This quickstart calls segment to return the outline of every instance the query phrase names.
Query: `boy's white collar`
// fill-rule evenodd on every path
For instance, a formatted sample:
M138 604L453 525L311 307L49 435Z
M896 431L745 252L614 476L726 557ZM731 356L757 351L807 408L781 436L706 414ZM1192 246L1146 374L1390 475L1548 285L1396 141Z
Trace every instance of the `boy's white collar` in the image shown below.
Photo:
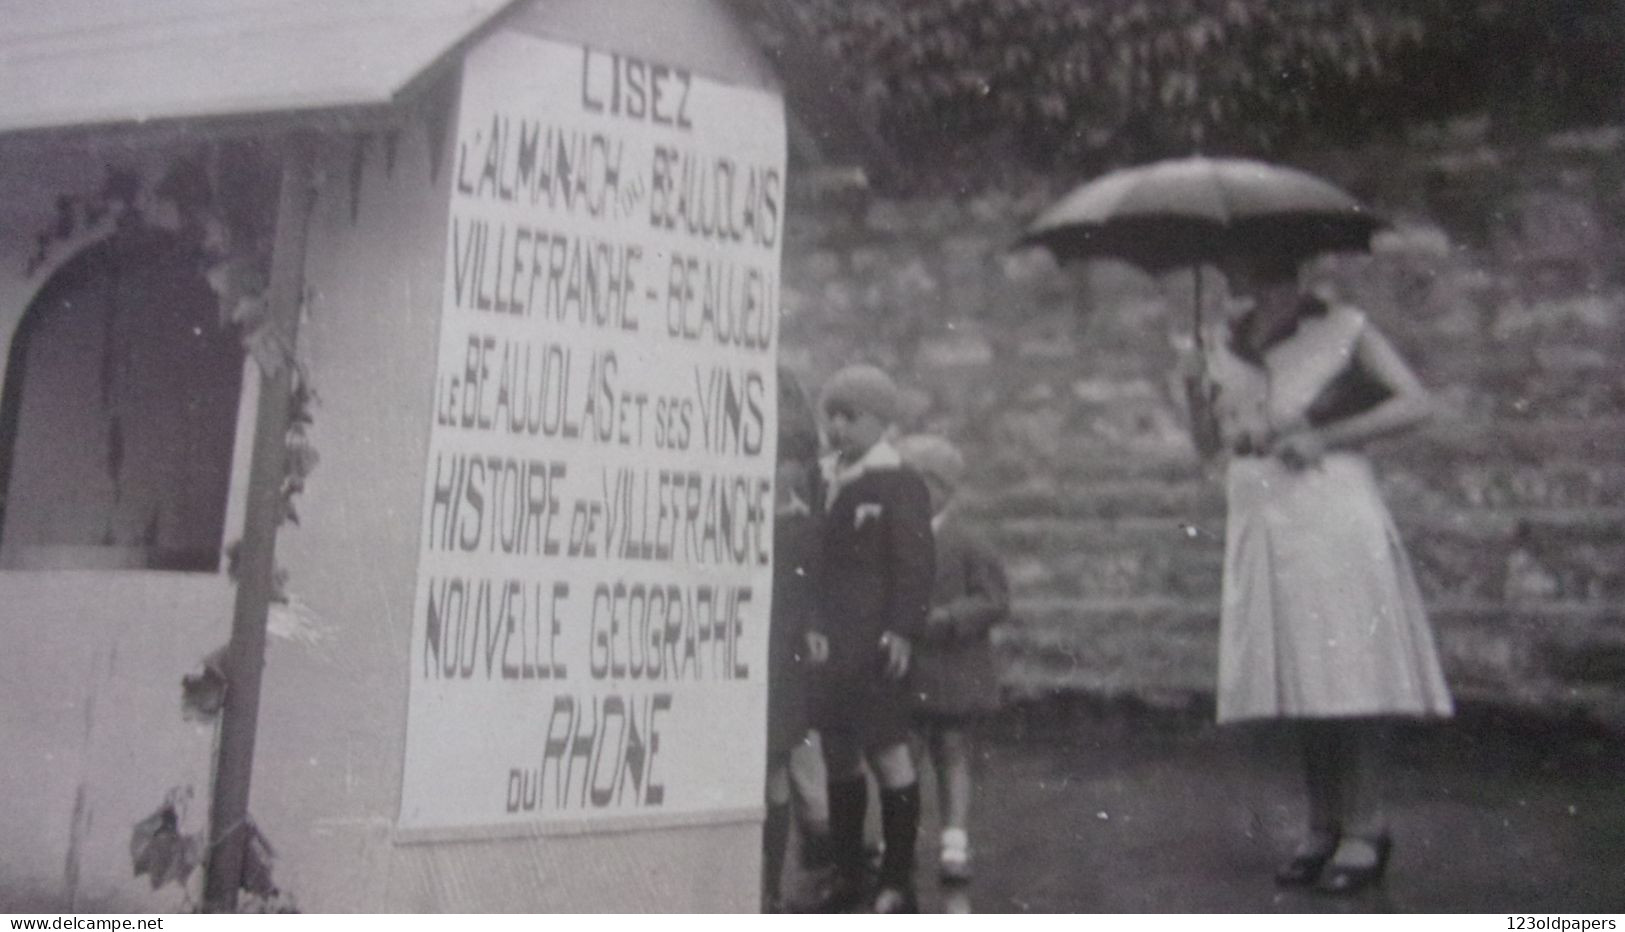
M851 477L873 469L896 468L901 466L901 456L888 440L882 439L869 448L862 456L849 465L841 465L839 453L833 453L825 457L823 465L827 475Z
M902 463L899 453L887 440L883 439L876 443L858 459L849 465L841 465L838 452L825 457L821 464L828 488L826 507L832 507L834 500L842 487L869 471L874 470L900 468Z

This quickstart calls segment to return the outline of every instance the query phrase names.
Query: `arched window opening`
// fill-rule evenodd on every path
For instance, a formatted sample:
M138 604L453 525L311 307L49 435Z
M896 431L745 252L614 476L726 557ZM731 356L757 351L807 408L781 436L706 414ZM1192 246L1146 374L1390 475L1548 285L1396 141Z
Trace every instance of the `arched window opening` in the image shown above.
M57 271L29 305L12 342L0 406L0 569L148 569L215 571L219 564L244 357L234 328L221 325L216 299L200 272L197 251L182 238L151 228L123 231L77 255Z

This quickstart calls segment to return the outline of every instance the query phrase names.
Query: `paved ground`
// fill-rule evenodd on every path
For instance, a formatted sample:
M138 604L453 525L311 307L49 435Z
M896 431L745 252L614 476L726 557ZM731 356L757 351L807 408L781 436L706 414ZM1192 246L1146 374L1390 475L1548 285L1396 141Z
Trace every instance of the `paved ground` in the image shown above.
M1348 900L1279 890L1270 879L1275 863L1290 846L1301 823L1301 784L1287 745L1267 729L1217 728L1201 718L1114 708L1052 704L1013 712L984 729L984 767L972 832L977 878L965 893L946 897L934 877L937 830L934 800L928 792L921 850L921 891L924 908L1004 912L1386 912L1592 913L1625 911L1625 742L1576 728L1513 722L1469 711L1451 725L1397 728L1390 742L1387 796L1396 845L1389 875L1383 886Z

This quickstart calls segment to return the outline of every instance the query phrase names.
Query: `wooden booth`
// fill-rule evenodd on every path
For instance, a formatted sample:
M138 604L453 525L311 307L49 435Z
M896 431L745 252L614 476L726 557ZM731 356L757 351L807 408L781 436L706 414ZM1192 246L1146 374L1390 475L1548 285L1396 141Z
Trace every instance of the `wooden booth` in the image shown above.
M762 51L717 0L168 0L162 3L74 0L9 10L0 43L0 373L0 890L3 909L174 911L204 904L208 853L226 847L254 897L211 889L208 906L345 911L754 910L758 894L780 272L787 162L783 95Z

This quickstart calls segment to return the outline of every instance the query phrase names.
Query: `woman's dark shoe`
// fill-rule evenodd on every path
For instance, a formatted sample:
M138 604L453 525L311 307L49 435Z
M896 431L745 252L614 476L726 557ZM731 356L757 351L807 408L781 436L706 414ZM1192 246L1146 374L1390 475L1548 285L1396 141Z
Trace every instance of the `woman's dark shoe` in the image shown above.
M1327 864L1314 887L1318 892L1334 895L1351 895L1369 887L1381 880L1385 873L1392 849L1392 842L1390 836L1384 835L1374 839L1357 839L1373 848L1375 858L1370 864L1358 866L1339 865L1334 861Z
M1301 849L1276 869L1275 881L1282 886L1307 886L1315 883L1335 852L1340 840L1335 834L1325 838L1323 844L1308 850Z

